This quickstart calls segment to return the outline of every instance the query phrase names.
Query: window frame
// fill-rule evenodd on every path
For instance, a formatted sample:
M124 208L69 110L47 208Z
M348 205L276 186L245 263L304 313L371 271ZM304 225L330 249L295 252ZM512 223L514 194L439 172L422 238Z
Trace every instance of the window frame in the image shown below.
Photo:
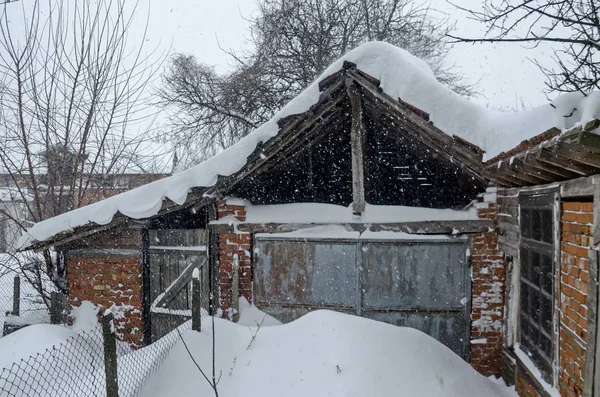
M548 383L553 384L557 345L556 336L556 279L557 259L556 254L558 225L557 220L558 213L556 205L557 193L548 193L528 196L523 195L519 197L519 226L520 238L519 249L518 290L517 321L517 339L520 349L526 353ZM551 344L544 350L543 339ZM524 328L523 320L527 320L528 332ZM542 215L545 211L551 214L544 219ZM535 339L531 339L532 329L536 334ZM537 282L532 279L531 275L538 276ZM525 310L525 298L527 298L528 310ZM544 310L543 305L544 301L549 303ZM538 224L534 222L534 217L538 217ZM550 228L544 233L544 227ZM528 291L526 297L523 291ZM532 307L537 310L531 312ZM541 275L546 274L546 279ZM550 285L545 284L550 281Z

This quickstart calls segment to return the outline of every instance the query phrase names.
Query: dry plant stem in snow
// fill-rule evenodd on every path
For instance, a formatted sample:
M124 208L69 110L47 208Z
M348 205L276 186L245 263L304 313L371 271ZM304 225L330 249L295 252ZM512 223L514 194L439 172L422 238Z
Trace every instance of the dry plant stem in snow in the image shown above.
M215 397L219 397L217 386L219 382L220 378L216 380L216 373L215 350L215 345L214 322L214 316L211 316L212 320L212 378L209 378L204 371L196 361L180 331L178 327L176 329L181 340L187 353L203 377L214 391Z
M266 314L261 321L260 323L257 323L257 328L255 332L253 333L250 327L249 328L250 331L252 336L250 341L246 349L247 350L249 350L255 340L257 335L260 330L262 325L263 325L265 318L266 320Z

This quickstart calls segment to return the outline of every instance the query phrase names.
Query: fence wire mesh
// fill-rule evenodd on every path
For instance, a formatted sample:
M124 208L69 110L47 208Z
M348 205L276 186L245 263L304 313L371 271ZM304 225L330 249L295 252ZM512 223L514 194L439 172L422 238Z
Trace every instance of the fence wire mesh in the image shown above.
M0 397L44 396L106 396L106 386L102 329L98 328L72 336L62 343L8 365L0 369ZM139 396L147 382L158 370L172 348L180 338L179 332L174 330L150 345L134 351L124 342L117 342L118 384L120 397L130 397ZM180 333L192 327L189 321L179 327ZM0 368L4 364L0 358Z
M2 337L5 322L8 321L17 325L22 324L45 323L50 322L48 310L47 306L42 297L35 287L30 283L24 273L23 267L24 263L31 260L31 258L24 258L2 253L0 253L0 337ZM19 277L20 293L18 297L15 297L14 290L15 277ZM19 317L12 316L15 299L19 300Z

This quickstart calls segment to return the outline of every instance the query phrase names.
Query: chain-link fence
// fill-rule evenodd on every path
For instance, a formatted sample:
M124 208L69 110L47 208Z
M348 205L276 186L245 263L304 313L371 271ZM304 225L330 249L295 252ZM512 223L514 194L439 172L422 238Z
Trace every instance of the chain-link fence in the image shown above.
M34 286L29 283L23 272L23 259L12 255L0 253L0 337L3 337L4 324L7 322L17 327L27 324L42 323L48 323L50 320L47 306L39 293ZM18 292L15 288L15 283L18 283ZM17 282L14 278L18 278Z
M103 331L98 328L71 337L62 343L0 369L0 397L39 396L107 396L106 387L105 363L107 359ZM125 342L116 342L118 393L118 397L137 396L151 377L159 368L172 348L180 338L180 334L191 327L191 322L187 322L154 343L138 350L132 350Z

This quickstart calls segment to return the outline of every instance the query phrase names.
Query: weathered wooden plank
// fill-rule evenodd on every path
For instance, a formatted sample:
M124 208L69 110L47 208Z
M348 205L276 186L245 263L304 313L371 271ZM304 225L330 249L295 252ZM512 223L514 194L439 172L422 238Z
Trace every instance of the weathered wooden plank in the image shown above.
M582 177L575 179L571 180L562 182L560 192L562 197L579 197L592 196L594 195L595 177Z
M203 266L207 259L206 257L199 257L193 262L187 266L187 268L183 270L175 280L167 289L162 297L155 304L156 307L162 308L167 306L180 292L189 282L191 279L194 268L199 268ZM176 266L169 266L170 269L172 269Z
M600 178L595 178L594 182L597 182L592 186L594 187L593 204L593 234L592 232L593 240L593 247L598 248L600 241L600 186L598 183Z
M594 133L587 131L583 131L581 132L580 132L576 141L579 144L596 150L600 149L600 136Z
M452 235L485 232L493 230L495 225L494 221L488 220L467 220L465 221L431 221L396 223L337 223L333 224L327 223L327 225L332 225L341 226L350 231L354 231L363 232L367 230L376 232L381 231L387 231L400 232L412 234L439 234ZM235 227L239 231L243 232L262 233L282 233L294 231L321 225L320 223L239 223ZM209 224L209 227L217 233L230 233L234 231L234 226L226 224Z
M596 168L586 165L578 163L571 159L563 156L559 154L555 153L548 149L541 149L537 155L538 160L550 164L560 167L583 176L591 175L598 171Z
M560 167L555 166L551 164L542 162L538 160L535 155L531 153L527 153L524 157L524 162L528 167L549 173L555 176L555 180L566 179L570 179L578 176L578 174L572 172Z
M365 209L364 174L363 145L364 139L364 127L362 119L362 111L361 100L356 87L353 83L352 78L348 77L346 81L347 92L350 99L352 111L351 134L352 177L353 209L353 214L362 214Z
M518 225L518 218L510 216L498 216L497 220L498 222L498 224L503 223L507 224Z
M597 361L597 353L596 349L598 341L598 286L598 251L594 250L589 250L589 284L587 301L588 313L587 324L588 322L586 342L585 365L584 373L583 396L588 397L593 397L595 371L598 365Z
M518 242L513 241L502 236L498 236L498 240L499 246L502 252L509 256L516 257L519 255Z
M541 169L532 167L524 163L523 159L518 157L514 157L506 163L509 168L513 170L519 175L523 174L538 181L535 184L552 182L556 180L556 175L553 174Z
M518 199L519 189L517 188L499 188L497 191L498 198L503 200L512 199L516 199L518 203Z
M504 203L498 205L498 215L502 214L507 215L511 217L518 217L519 213L519 209L518 205L508 205Z
M513 230L505 229L507 228L501 229L499 226L499 236L501 236L506 239L517 243L518 244L520 240L520 233Z
M570 159L578 163L588 165L596 168L600 168L600 156L596 153L592 153L588 151L584 150L579 146L566 143L559 143L552 147L552 152L560 155Z

